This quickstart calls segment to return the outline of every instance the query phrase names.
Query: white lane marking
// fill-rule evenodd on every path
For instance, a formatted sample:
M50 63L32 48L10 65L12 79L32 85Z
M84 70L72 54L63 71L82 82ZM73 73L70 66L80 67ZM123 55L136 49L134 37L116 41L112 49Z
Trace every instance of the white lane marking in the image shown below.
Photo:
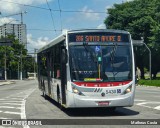
M16 128L14 127L5 127L7 126L3 127L5 126L0 126L0 128Z
M0 101L0 103L7 102L7 103L9 102L13 103L11 102L16 102L20 103L24 101Z
M141 103L137 103L137 105L141 105L148 104L160 104L160 102L143 102Z
M31 93L35 91L35 89L32 89L32 91L30 91L28 95L25 97L23 103L22 101L21 110L21 119L26 119L25 105L26 101L25 99L27 99ZM31 128L27 125L26 125L24 126L22 127L24 128Z
M14 105L20 105L22 104L10 103L0 103L3 104Z
M160 106L152 107L145 104L160 104L160 102L143 102L136 104L136 105L149 108L154 109L160 110Z
M26 119L25 109L25 105L26 101L25 99L22 103L21 108L22 108L21 111L21 119ZM35 91L35 89L34 88L31 92L30 90L30 93L24 98L27 99L31 93Z
M1 100L7 100L5 99L0 99Z
M8 98L11 99L21 100L21 98L15 98L17 97L13 98Z
M21 106L21 119L26 119L25 108L25 102L27 101L24 100Z
M0 119L10 119L12 118L8 118L0 117ZM0 126L0 128L1 128L1 127ZM8 127L7 126L7 128L8 128Z
M0 108L5 108L18 109L22 109L20 107L16 107L8 106L0 106Z
M4 111L3 113L12 114L21 115L21 113L8 111Z
M154 109L160 110L160 106L156 106Z
M147 100L136 99L133 101L138 101L138 102L142 101L146 101Z
M29 90L22 92L21 92L17 94L11 95L0 101L0 104L15 105L19 105L22 107L15 107L18 108L22 111L19 113L17 112L13 112L5 111L6 112L0 111L1 112L8 114L16 114L20 115L21 119L26 119L25 106L26 100L29 96L31 93L35 91L35 89L29 89ZM22 101L17 101L18 100L12 102L6 101L7 100L11 99L9 100L14 99L12 100L17 99L18 99ZM31 128L28 126L23 126L23 128ZM4 99L5 101L3 104ZM15 104L16 101L18 102L16 103ZM22 104L19 104L20 103Z

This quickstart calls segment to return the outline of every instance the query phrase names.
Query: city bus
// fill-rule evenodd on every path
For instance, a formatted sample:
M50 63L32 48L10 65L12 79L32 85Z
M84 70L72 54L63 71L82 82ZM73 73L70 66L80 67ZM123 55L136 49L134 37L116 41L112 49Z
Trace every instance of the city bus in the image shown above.
M130 33L122 30L96 29L83 30L70 30L54 39L47 45L43 47L39 50L37 54L38 70L38 85L44 96L50 97L58 103L60 107L65 108L103 107L107 107L113 109L113 110L118 107L128 107L133 106L134 102L135 88L135 68L133 46Z

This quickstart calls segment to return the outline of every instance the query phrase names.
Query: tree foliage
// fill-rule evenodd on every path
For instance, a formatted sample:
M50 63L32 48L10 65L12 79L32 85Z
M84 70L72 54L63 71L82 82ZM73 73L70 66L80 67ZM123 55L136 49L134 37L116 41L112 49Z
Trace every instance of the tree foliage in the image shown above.
M28 56L27 54L27 50L25 49L25 45L19 43L18 39L17 38L16 40L14 35L9 35L4 39L8 39L12 40L12 45L10 46L0 46L0 69L4 69L5 63L5 58L6 58L6 65L7 71L13 72L14 74L13 74L11 74L17 76L14 78L17 78L18 77L18 69L20 72L21 66L20 68L21 64L21 56L22 58L22 70L26 72L30 72L34 70L34 66L33 66L35 61L32 56ZM1 37L1 39L3 38L5 37ZM6 53L6 57L5 57L5 53ZM15 74L16 72L17 72L17 74Z
M155 77L158 71L159 73L160 69L160 35L160 1L158 0L135 0L133 1L127 2L120 4L114 4L114 6L113 7L108 9L108 17L105 19L104 24L105 22L107 28L112 29L117 29L126 30L130 32L132 36L133 39L137 39L137 40L141 39L142 36L144 40L144 41L148 46L151 50L152 54L152 73ZM139 48L135 48L136 62L138 67L141 69L142 73L142 77L144 78L144 67L148 68L149 67L148 60L148 52L145 48L141 47L137 47Z

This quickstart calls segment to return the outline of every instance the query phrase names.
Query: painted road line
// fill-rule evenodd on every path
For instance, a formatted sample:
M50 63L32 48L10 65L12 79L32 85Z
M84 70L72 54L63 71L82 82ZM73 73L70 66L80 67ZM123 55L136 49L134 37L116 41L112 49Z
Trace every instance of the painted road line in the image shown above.
M4 126L1 126L0 128L17 128L15 127L10 127L6 126L8 127Z
M9 103L16 102L21 103L23 101L0 101L0 103L6 102Z
M0 101L3 100L7 100L5 99L0 99Z
M160 106L156 106L154 109L160 110Z
M22 109L20 107L16 107L8 106L0 106L0 108L5 108L18 109Z
M8 98L11 99L21 100L21 98L15 98L17 97L13 98Z
M10 119L12 118L8 118L0 117L0 119ZM0 126L0 128L1 128L1 127ZM7 126L7 128L8 128L8 127Z
M4 111L0 111L0 113L2 112Z
M145 100L136 99L134 101L140 102L143 101L147 101Z
M138 103L135 105L139 105L150 104L160 104L160 102L141 102L143 103Z
M21 113L8 111L5 111L2 113L11 114L21 115Z
M3 104L14 105L20 105L22 104L10 103L0 103Z
M160 104L160 102L144 102L140 103L136 104L136 105L149 108L154 109L160 110L160 106L154 107L152 107L145 104Z
M146 107L152 109L154 108L143 104L138 106Z

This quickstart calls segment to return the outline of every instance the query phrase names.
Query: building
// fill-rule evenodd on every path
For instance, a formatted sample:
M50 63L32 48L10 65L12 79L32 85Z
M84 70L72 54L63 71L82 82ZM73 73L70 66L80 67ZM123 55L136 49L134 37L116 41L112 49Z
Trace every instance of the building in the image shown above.
M14 34L16 38L17 39L18 39L20 43L24 44L27 49L27 35L26 28L26 24L5 24L2 26L0 26L0 37L3 37L1 36L6 37L4 36Z

